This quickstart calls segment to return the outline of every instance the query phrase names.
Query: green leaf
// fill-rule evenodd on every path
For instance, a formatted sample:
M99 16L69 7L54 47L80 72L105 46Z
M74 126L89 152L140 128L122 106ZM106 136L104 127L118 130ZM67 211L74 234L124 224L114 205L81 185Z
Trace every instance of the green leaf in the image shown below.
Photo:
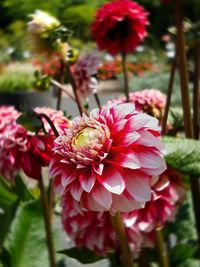
M15 183L16 181L15 187L15 191L18 196L20 200L25 201L32 200L33 198L31 194L27 188L20 175L17 175L15 178Z
M10 263L10 267L27 267L49 266L46 245L46 239L45 235L43 218L42 213L40 202L36 201L29 201L31 202L22 203L19 207L18 211L14 220L12 224L10 233L6 243L5 248L9 256Z
M195 254L197 250L197 246L196 245L188 244L178 244L171 250L170 255L171 265L174 266L175 266L180 263L185 261L190 258L192 258Z
M69 249L58 251L58 253L63 254L71 258L73 258L80 262L80 263L84 264L88 264L96 262L100 260L105 259L105 257L95 255L95 253L94 252L89 250L85 248L78 248L74 247Z
M200 261L196 259L187 259L187 260L178 265L177 267L199 267L200 265Z
M0 207L4 210L6 210L10 208L17 200L17 196L12 190L11 186L6 182L5 178L1 177L0 178Z
M39 130L42 129L43 125L42 120L36 116L38 115L33 111L26 111L20 115L17 120L17 123L21 124L24 128L30 131L38 133Z
M187 174L195 176L200 176L200 142L195 140L190 139L186 139L169 137L163 137L162 139L165 145L166 150L165 159L167 164L178 171L184 174Z

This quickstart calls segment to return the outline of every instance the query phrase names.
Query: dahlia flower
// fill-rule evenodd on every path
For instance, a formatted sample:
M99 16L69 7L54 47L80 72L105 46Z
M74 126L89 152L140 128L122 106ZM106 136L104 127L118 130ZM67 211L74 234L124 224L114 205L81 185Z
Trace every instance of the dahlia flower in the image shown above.
M112 226L109 212L99 212L82 210L78 202L74 200L66 193L62 198L62 222L64 230L77 247L84 247L89 249L100 255L106 255L108 252L119 249L118 244L117 238ZM141 246L142 242L142 236L136 228L132 227L132 231L129 231L127 226L126 230L131 247L134 252L139 250Z
M147 35L146 27L148 24L148 18L147 20L148 13L144 9L144 8L137 3L130 0L117 0L112 2L104 4L97 12L95 20L92 25L92 30L93 36L100 50L107 50L111 55L115 55L120 52L126 54L134 51L138 45L142 42Z
M166 101L166 97L163 93L158 90L154 89L145 89L141 91L137 91L129 94L130 98L130 102L134 103L136 110L140 112L144 112L150 115L155 117L161 121L163 116ZM126 101L125 97L120 97L122 98L117 98L113 100L111 100L107 103L125 103Z
M16 120L21 114L12 107L6 107L2 106L4 107L0 107L0 174L11 181L19 170L23 170L28 176L35 179L39 179L41 176L41 166L48 166L52 153L52 149L53 141L54 137L52 131L49 127L46 122L44 124L45 128L48 133L49 134L45 136L43 132L39 132L38 136L35 136L33 132L28 131L20 125L16 123ZM44 113L48 115L52 120L60 133L63 133L65 128L69 127L69 123L68 119L63 117L63 113L60 111L58 112L52 109L46 108L36 108L35 111L37 113Z
M99 58L95 55L90 54L86 54L77 61L74 67L74 76L76 84L80 93L84 98L88 98L91 94L95 93L97 88L98 82L95 76L97 74L98 70L99 63Z
M133 104L123 104L117 105L113 104L99 109L94 109L89 116L76 117L72 122L72 127L66 130L65 135L58 137L55 141L54 152L55 152L50 164L50 172L54 179L55 188L62 193L69 191L72 197L77 201L81 202L81 206L89 210L103 211L107 210L127 212L142 207L146 201L149 201L151 197L151 184L150 177L153 175L159 175L165 170L166 166L163 157L162 151L163 147L160 136L160 132L157 119L142 113L136 112Z
M145 207L136 211L127 213L122 213L122 218L130 246L133 251L137 253L142 247L155 247L155 229L159 226L163 226L168 221L173 221L175 213L177 209L177 204L183 196L185 191L182 184L182 176L172 169L168 169L159 177L152 177L151 180L153 186L151 190L151 200L145 204ZM80 203L71 198L69 191L62 198L61 202L62 208L62 221L64 229L68 235L78 247L85 247L99 254L105 255L109 251L118 249L117 244L118 244L116 235L111 224L109 212L100 212L88 211L81 208Z

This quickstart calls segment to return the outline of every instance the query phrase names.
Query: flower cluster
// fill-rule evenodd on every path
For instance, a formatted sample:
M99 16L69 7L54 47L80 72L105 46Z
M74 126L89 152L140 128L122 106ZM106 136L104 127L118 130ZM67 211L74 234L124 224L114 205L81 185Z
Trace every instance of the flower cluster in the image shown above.
M130 102L134 103L135 107L138 112L144 112L150 115L155 117L161 121L163 116L166 100L166 96L158 90L154 89L144 89L144 90L131 93L130 94ZM117 98L110 101L107 103L125 103L126 101L125 97L120 97L122 98Z
M76 118L72 121L72 127L66 131L65 135L60 136L55 140L54 155L50 164L50 172L54 179L55 187L62 193L68 191L75 200L80 202L82 207L89 210L102 211L108 210L126 212L143 207L145 202L150 200L151 196L151 184L150 179L152 175L160 175L166 168L162 152L163 146L160 137L160 130L156 119L143 113L136 112L133 104L123 104L117 105L113 104L100 109L94 109L89 116L84 115Z
M95 20L92 25L93 36L100 50L107 50L111 55L115 55L118 53L122 53L126 54L134 51L147 35L146 27L148 24L148 18L147 20L148 13L144 9L144 8L137 3L130 0L117 0L112 2L104 4L97 12Z
M130 246L134 252L138 252L143 247L153 247L155 244L155 228L162 226L168 221L173 221L176 208L178 202L182 197L184 193L181 183L182 178L180 174L171 169L167 169L160 177L152 177L151 200L145 204L145 208L127 213L122 213L122 217L127 235ZM80 205L77 201L72 199L68 191L62 198L62 205L63 209L62 214L62 222L65 230L78 247L85 247L96 252L96 253L105 255L108 251L118 249L117 240L111 224L109 212L94 212L81 209Z
M16 122L16 120L21 114L12 107L2 106L0 108L0 174L4 176L9 180L13 179L15 175L19 170L23 170L26 174L28 176L35 179L40 179L41 175L41 166L48 166L52 153L52 148L54 136L48 124L44 121L44 126L49 135L45 135L41 130L36 137L32 132L28 131ZM62 111L56 111L52 109L48 108L35 108L35 113L44 113L48 115L57 127L60 133L63 133L65 128L68 128L70 124L67 118L64 117Z
M84 98L88 98L88 96L96 92L96 90L98 83L96 77L98 70L99 62L100 64L99 59L96 55L90 54L85 54L85 55L79 58L74 67L73 71L76 84L78 88L79 92Z

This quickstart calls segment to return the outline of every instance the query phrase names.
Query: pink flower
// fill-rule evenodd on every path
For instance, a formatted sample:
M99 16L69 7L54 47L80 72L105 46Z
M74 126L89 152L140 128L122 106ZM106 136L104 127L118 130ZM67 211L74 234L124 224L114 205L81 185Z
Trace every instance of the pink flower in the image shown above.
M151 190L151 200L145 204L145 207L136 211L127 213L122 213L122 218L129 243L133 251L137 253L142 247L155 247L155 229L159 226L164 226L167 221L173 221L175 213L177 209L177 205L183 196L185 192L182 182L182 176L172 169L168 169L159 177L152 177L151 180L153 186ZM111 224L109 212L101 212L87 211L81 208L80 203L71 198L69 191L62 198L61 204L62 206L62 220L63 226L68 235L75 243L79 247L85 247L99 254L105 255L109 251L118 249L117 244L118 244L117 239Z
M144 9L144 8L137 3L129 0L119 0L108 3L105 3L97 12L95 20L92 25L92 30L93 36L100 50L107 50L111 55L115 55L121 52L126 54L134 51L147 35L146 27L148 24L148 18L147 20L148 13Z
M119 249L118 246L117 238L112 226L109 212L98 212L82 210L78 202L72 199L70 195L67 194L62 197L62 208L63 206L62 215L62 222L64 229L68 235L73 241L77 247L84 247L89 249L100 255L104 255L108 252ZM142 241L142 237L139 231L133 227L129 232L128 227L126 228L130 244L134 252L141 247Z
M0 173L8 179L12 180L19 170L23 170L26 174L28 176L35 179L40 179L41 175L41 170L42 166L48 166L52 153L53 139L55 138L51 130L45 121L44 125L49 135L44 135L44 132L39 132L38 136L35 136L33 132L28 131L20 125L16 123L16 120L21 114L12 107L0 107ZM45 113L52 119L57 127L59 123L58 131L63 134L65 128L69 128L69 123L68 119L63 117L63 112L58 112L52 109L44 108L36 108L35 111L39 113Z
M72 122L72 127L66 131L65 135L59 137L55 140L54 155L50 165L50 174L55 177L54 182L55 186L61 193L69 191L72 197L76 200L81 202L81 206L89 210L103 211L107 210L118 211L128 211L142 207L146 201L149 201L151 197L151 189L150 176L161 174L166 168L162 153L163 146L160 137L160 130L156 119L146 114L136 112L133 104L122 104L118 105L112 104L101 109L94 109L89 116L76 117Z
M140 112L142 111L150 115L155 117L161 121L164 111L166 101L166 97L163 93L156 89L144 89L144 90L131 93L130 94L130 101L135 104L135 106L136 110ZM126 101L125 97L120 97L122 98L117 98L108 102L109 103L125 103Z
M99 58L96 56L92 54L86 54L77 61L74 67L74 76L78 90L83 97L87 98L92 94L96 92L96 90L98 83L97 79L95 77L98 71L99 62Z

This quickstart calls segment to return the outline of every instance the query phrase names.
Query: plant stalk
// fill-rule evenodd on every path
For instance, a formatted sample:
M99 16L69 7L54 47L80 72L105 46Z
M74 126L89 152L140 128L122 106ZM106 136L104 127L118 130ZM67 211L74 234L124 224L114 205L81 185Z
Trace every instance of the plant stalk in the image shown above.
M72 87L75 98L79 111L80 115L82 115L84 111L83 106L82 108L82 104L79 97L77 89L78 89L76 83L72 74L70 68L68 64L66 64L66 70L68 77L69 80Z
M66 87L65 87L57 81L52 79L50 81L51 84L57 87L67 94L74 102L75 100L75 99L73 95L68 91Z
M199 138L199 132L200 128L199 121L199 100L199 87L200 69L200 44L198 43L194 48L194 78L193 97L193 125L194 137L197 141Z
M94 97L96 101L98 108L101 108L101 105L99 97L97 93L94 93Z
M61 86L64 82L64 70L65 64L63 60L60 60L60 80ZM57 102L56 109L59 110L60 110L62 97L62 90L58 87L57 86L58 90L57 97Z
M168 267L170 266L169 263L167 251L166 245L163 238L163 234L161 228L159 227L155 230L156 238L156 246L159 260L160 266L161 267Z
M120 212L117 212L113 217L111 214L111 221L118 240L121 252L120 258L122 263L123 267L133 267L133 259L131 251L129 245L127 237L121 216Z
M183 28L183 11L182 0L174 0L175 6L176 21L177 31L177 51L179 63L179 67L181 86L182 104L184 120L185 132L186 137L191 138L193 138L193 128L191 115L189 99L188 84L187 60L186 57L185 44ZM197 186L195 178L198 179L197 177L191 177L190 181L191 185L193 204L194 211L197 228L198 234L198 238L200 241L200 231L199 233L200 225L200 212L199 205L197 205L197 203L199 204L200 197L200 193L199 186Z
M189 96L188 83L187 58L186 60L186 49L184 36L183 27L183 13L182 0L174 0L175 6L176 23L177 33L177 41L176 39L177 48L176 50L178 58L178 62L180 77L181 89L181 93L183 112L184 125L185 129L185 133L186 137L191 138L193 137L192 116L191 115Z
M122 58L122 66L124 78L124 86L126 101L127 103L130 102L129 91L128 77L128 73L126 61L126 54L124 53L121 54Z
M56 267L56 262L55 255L54 244L52 235L51 222L49 214L49 208L47 200L47 198L43 181L42 176L39 180L39 186L41 194L41 199L43 211L44 217L45 228L46 234L46 238L48 250L49 257L50 267Z
M161 134L164 135L166 134L167 122L169 111L170 106L171 102L171 98L173 90L174 81L176 68L176 57L175 57L172 63L171 68L170 77L168 87L166 103L163 117L162 122L162 129Z
M59 134L54 124L50 118L44 113L41 113L37 115L40 119L44 118L48 123L50 126L56 138L57 137L59 136Z

